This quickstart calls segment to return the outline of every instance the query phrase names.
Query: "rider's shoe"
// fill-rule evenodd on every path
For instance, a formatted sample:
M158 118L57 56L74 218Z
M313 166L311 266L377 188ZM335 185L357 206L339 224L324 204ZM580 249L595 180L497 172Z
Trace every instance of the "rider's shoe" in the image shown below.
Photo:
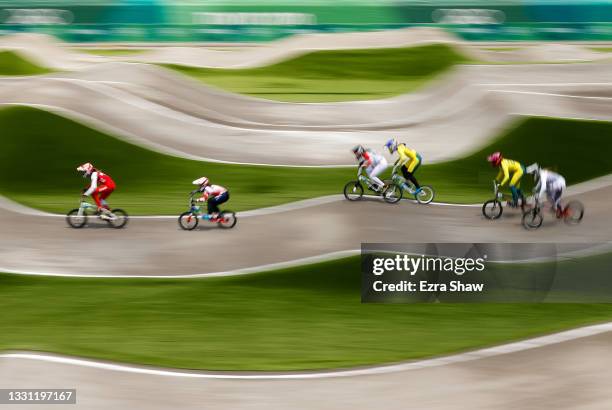
M372 183L369 187L370 190L374 192L379 194L382 193L384 186L377 186L379 185Z
M415 190L415 195L416 195L420 194L423 190L422 187L420 187Z
M104 220L108 221L112 219L112 215L110 211L107 206L102 206L104 207L100 207L98 210L99 217L103 220Z

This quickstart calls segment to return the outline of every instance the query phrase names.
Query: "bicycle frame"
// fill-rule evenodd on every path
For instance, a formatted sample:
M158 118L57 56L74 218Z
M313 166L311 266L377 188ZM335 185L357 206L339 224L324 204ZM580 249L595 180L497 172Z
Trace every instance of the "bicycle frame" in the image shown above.
M79 206L79 210L78 215L79 217L83 216L84 212L89 209L95 209L97 213L97 206L89 203L89 202L82 200L81 199Z
M533 195L533 204L532 211L534 211L537 213L541 213L542 209L542 203L540 200L538 195ZM528 200L531 200L531 196L530 199ZM527 202L527 197L526 200Z
M197 206L194 197L197 192L193 192L190 194L189 201L189 209L197 218L202 213L201 208L198 204Z
M506 202L507 203L509 202L508 197L508 195L502 192L500 188L501 188L500 184L495 181L493 181L494 189L494 198L496 199L502 203Z
M402 189L410 194L414 195L416 191L412 183L408 181L402 176L396 173L395 172L392 176L392 181L398 186L402 188Z
M359 174L358 177L358 181L366 185L367 186L371 185L371 182L369 178L365 175Z
M361 170L363 169L360 166L357 176L358 181L363 184L369 189L374 191L373 186L374 185L372 181L368 176L363 174Z
M502 192L500 188L501 188L500 184L495 181L496 180L493 181L494 187L495 199L499 200L500 202L504 202L504 200L507 204L511 202L512 198L512 196ZM522 206L525 206L528 201L527 200L528 198L519 190L520 193L518 198L521 202Z
M197 218L212 221L212 220L208 218L210 217L208 213L209 212L203 212L200 205L196 205L196 202L194 198L195 194L199 192L197 191L191 193L189 201L189 212L190 212Z

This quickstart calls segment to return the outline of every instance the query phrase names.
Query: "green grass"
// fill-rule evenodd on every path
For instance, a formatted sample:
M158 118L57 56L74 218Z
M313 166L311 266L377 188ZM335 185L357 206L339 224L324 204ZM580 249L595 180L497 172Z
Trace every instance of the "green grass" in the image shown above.
M589 47L590 49L594 51L605 52L612 52L612 47Z
M137 55L143 53L147 51L146 49L135 49L131 48L123 49L94 48L84 48L82 49L77 49L77 51L84 53L95 55L106 56L124 56Z
M179 368L222 370L288 370L344 367L392 362L450 353L492 345L591 323L606 321L612 317L612 305L576 304L360 304L360 263L358 257L309 266L238 277L197 279L94 279L35 277L0 274L0 309L3 313L0 350L32 350Z
M241 210L272 205L339 192L345 182L355 175L353 169L286 168L230 165L193 161L161 154L127 143L50 113L26 107L14 107L0 111L0 127L5 131L0 138L0 192L28 205L51 211L64 212L75 206L81 191L90 181L81 178L75 169L82 162L91 162L111 175L117 183L117 190L111 198L111 203L128 209L131 214L176 214L186 208L188 194L194 187L190 182L204 174L214 182L229 187L232 197L227 208ZM346 155L351 155L348 147Z
M248 69L215 69L170 65L166 66L196 78L208 84L234 92L280 101L319 102L380 99L412 91L454 65L467 62L467 58L459 54L453 47L441 44L408 48L319 51L314 52L268 66Z
M4 130L0 139L0 193L27 205L48 211L63 213L75 206L82 188L88 184L75 170L77 165L89 161L113 176L119 186L111 199L112 204L123 207L133 214L175 214L184 210L188 192L193 189L190 181L205 174L214 182L228 187L233 195L227 207L233 210L242 210L274 205L330 194L340 194L345 183L354 178L355 168L296 168L234 165L201 162L164 155L133 145L48 112L26 107L12 107L0 110L0 128ZM604 122L533 118L520 123L477 152L464 158L439 164L427 165L427 159L417 174L420 181L435 186L440 201L479 202L491 195L491 181L497 172L485 162L486 155L494 150L502 150L507 157L529 164L534 161L560 171L570 184L611 173L612 164L608 159L612 143L612 124ZM351 155L347 146L347 157Z
M612 164L606 156L612 149L612 123L608 122L542 118L529 118L491 141L487 146L464 158L423 167L418 174L424 183L431 183L440 194L440 200L455 202L478 202L487 196L491 196L492 182L497 173L485 160L488 154L494 151L501 151L505 157L519 161L526 166L536 161L542 166L561 173L569 185L589 180L612 172ZM523 179L524 189L531 189L531 177L526 175Z
M12 51L0 51L0 76L21 76L45 74L51 72L51 70L37 65L24 58L17 53Z

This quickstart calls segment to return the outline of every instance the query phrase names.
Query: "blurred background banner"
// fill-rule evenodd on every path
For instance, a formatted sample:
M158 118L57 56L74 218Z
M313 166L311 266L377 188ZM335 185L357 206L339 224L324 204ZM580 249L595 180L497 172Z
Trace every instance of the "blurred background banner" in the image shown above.
M81 42L247 42L269 41L300 33L380 30L424 25L444 28L467 40L480 41L555 40L612 41L612 0L506 0L502 1L462 0L208 0L0 0L0 34L28 31L52 34L66 41Z

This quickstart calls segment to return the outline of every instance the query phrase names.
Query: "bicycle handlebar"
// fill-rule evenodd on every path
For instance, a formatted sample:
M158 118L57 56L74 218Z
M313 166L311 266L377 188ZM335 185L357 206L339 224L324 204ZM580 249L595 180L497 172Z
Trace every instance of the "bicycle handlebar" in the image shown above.
M191 192L190 193L189 200L190 198L190 207L195 205L196 201L197 202L194 198L195 194L199 193L200 191L199 189ZM206 201L208 200L204 201L202 202L208 202Z

